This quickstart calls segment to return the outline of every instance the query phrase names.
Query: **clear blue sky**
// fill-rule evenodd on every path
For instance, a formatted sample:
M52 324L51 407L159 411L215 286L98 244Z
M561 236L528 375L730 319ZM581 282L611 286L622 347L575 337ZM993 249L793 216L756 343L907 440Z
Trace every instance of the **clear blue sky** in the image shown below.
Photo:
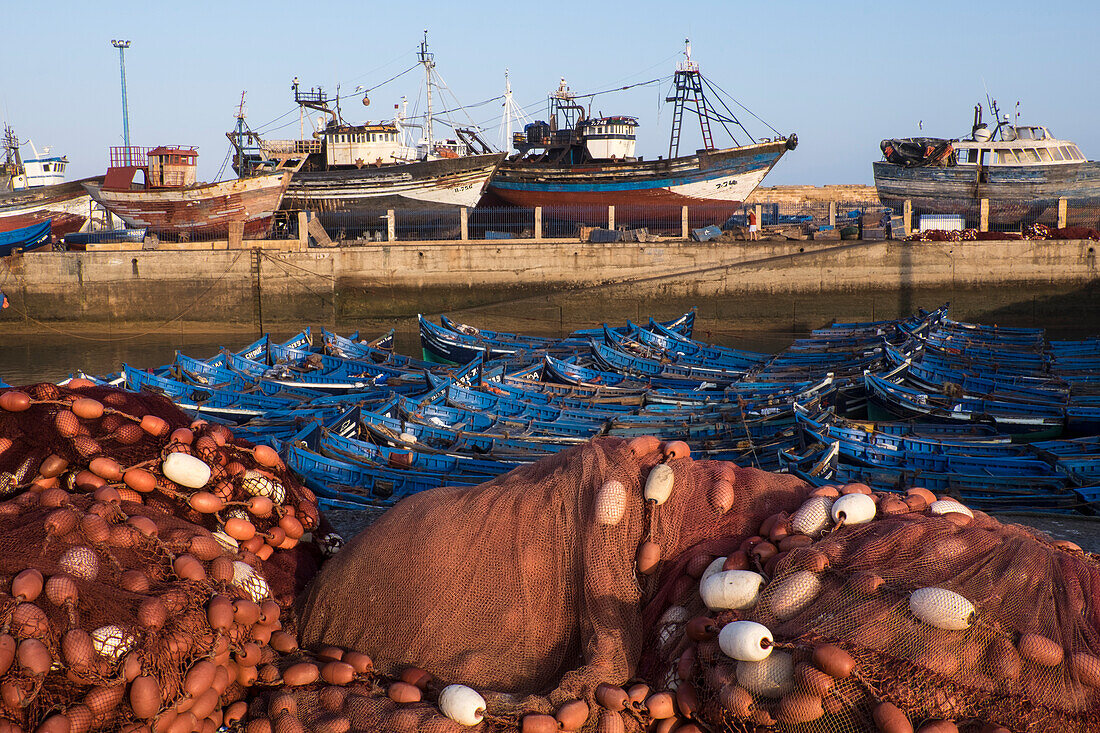
M782 133L797 132L801 144L765 179L765 184L869 183L880 138L922 134L949 137L968 133L973 105L990 93L1007 112L1020 102L1021 122L1045 124L1058 136L1075 140L1090 159L1100 159L1099 2L903 2L804 1L743 3L723 1L549 2L295 2L37 2L8 3L4 11L5 43L0 46L0 114L23 137L70 157L70 178L104 172L108 146L122 143L118 54L109 40L124 37L134 44L125 52L132 145L198 144L201 179L214 179L229 149L226 137L242 90L247 90L248 120L255 128L291 110L290 79L348 93L358 85L372 87L412 65L425 27L441 74L464 105L500 95L507 66L517 102L536 114L545 109L545 96L563 75L576 92L595 91L670 75L688 36L705 75ZM636 115L640 120L639 153L649 157L667 152L670 106L660 104L666 83L595 98L592 113ZM410 74L371 93L371 107L349 98L343 110L350 122L389 117L401 95L416 96L422 77ZM500 106L496 101L471 112L496 140ZM297 114L282 119L294 123L270 136L296 137ZM741 116L755 135L773 134L745 113ZM681 149L695 147L697 132Z

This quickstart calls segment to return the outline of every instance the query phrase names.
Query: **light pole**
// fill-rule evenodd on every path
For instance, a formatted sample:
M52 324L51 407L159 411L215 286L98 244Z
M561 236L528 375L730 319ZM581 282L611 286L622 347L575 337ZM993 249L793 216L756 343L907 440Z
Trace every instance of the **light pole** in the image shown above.
M131 42L128 40L115 40L113 39L110 44L119 50L123 116L123 127L126 164L130 164L130 145L128 119L128 114L124 57L124 50L129 47Z

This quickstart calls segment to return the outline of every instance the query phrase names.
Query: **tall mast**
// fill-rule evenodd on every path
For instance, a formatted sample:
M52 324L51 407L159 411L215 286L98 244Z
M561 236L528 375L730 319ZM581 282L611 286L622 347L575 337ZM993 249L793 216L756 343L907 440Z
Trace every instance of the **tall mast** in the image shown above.
M427 109L426 116L425 135L428 153L430 154L433 142L432 129L432 118L433 114L432 105L432 71L434 68L434 54L427 51L427 29L425 29L423 38L418 55L418 61L424 66L426 78L426 95Z
M506 67L505 74L505 98L504 105L505 109L504 120L505 128L501 146L502 150L506 151L510 150L513 133L512 125L513 121L512 117L513 113L512 107L513 103L508 69Z
M122 100L124 145L126 152L126 158L127 164L132 164L130 158L131 154L130 145L128 117L128 109L126 87L126 81L124 59L124 52L132 43L128 40L121 40L113 39L111 42L113 46L119 50L120 59L121 92Z
M246 92L242 91L241 97L236 116L236 127L234 133L236 140L237 166L235 166L239 179L244 177L244 148L246 134L245 111L245 96Z
M704 96L698 64L691 59L691 48L690 39L685 39L685 59L677 65L674 78L674 88L675 96L666 97L666 102L674 102L673 118L668 157L673 159L678 153L685 103L693 103L699 118L704 149L710 150L714 148L710 125L710 118L713 114Z

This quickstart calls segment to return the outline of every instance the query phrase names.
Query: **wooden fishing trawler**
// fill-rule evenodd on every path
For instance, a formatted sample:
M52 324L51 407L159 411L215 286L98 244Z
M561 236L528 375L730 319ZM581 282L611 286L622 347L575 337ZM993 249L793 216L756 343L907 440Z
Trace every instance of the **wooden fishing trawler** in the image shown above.
M52 155L48 146L40 154L31 142L32 156L25 158L20 153L20 142L10 126L5 125L3 138L4 160L0 165L0 232L52 220L52 234L58 237L78 231L87 224L93 203L81 183L101 180L89 177L83 181L65 182L65 171L69 162L65 156Z
M665 100L675 104L668 157L649 161L635 155L637 118L622 116L591 118L564 80L549 98L548 120L530 123L512 139L518 152L503 163L490 182L489 194L508 204L527 207L582 206L644 206L649 213L659 209L678 212L682 206L717 208L733 214L786 152L797 146L797 136L782 137L723 148L716 148L710 122L714 119L730 132L729 124L744 127L731 115L716 110L707 98L704 87L711 88L691 56L691 46L686 43L685 60L678 64L673 81L674 94ZM700 120L703 148L690 155L678 156L684 109L690 104Z
M417 55L426 75L427 112L422 126L409 124L400 113L389 121L351 125L343 119L339 106L339 97L331 98L321 89L301 90L296 78L291 86L298 109L320 112L323 120L312 137L295 140L265 140L245 126L242 112L238 114L237 129L227 134L235 149L234 168L243 176L266 170L291 169L296 170L283 202L284 209L307 209L319 212L377 212L392 209L431 209L475 206L505 153L493 152L474 129L454 127L454 137L438 140L433 135L432 89L443 84L434 73L434 55L427 50L426 35ZM415 146L405 145L406 128L422 127L423 136ZM363 105L369 104L369 98L364 94Z
M962 139L914 138L882 140L883 160L873 163L875 183L881 204L900 211L907 199L915 211L964 216L968 226L978 226L982 199L989 200L990 224L1012 225L1046 216L1051 219L1056 216L1059 198L1067 199L1070 224L1096 225L1096 219L1087 220L1074 215L1075 205L1100 202L1100 162L1088 161L1074 142L1056 138L1043 126L1011 124L1007 115L1000 119L994 101L991 105L997 123L992 132L982 120L982 106L975 106L973 126L969 137Z
M182 146L163 146L155 148L129 147L111 147L110 165L103 183L85 182L84 186L94 200L119 217L130 227L147 229L161 237L187 238L199 235L226 235L230 223L243 222L245 236L262 235L267 231L289 182L291 173L286 171L208 184L197 182L197 148ZM140 172L143 181L135 181Z

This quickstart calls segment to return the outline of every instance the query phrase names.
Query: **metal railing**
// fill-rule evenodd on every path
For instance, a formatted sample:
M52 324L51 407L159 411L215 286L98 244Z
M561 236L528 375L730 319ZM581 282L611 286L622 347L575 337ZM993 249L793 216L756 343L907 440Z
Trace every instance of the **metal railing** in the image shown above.
M904 238L907 234L914 238L938 240L944 237L970 239L1013 238L1029 237L1040 238L1045 235L1076 238L1090 236L1090 231L1100 230L1100 203L1088 201L1056 200L1004 201L983 199L963 213L945 214L932 207L913 206L907 202L899 209L893 211L894 238ZM969 232L961 235L957 232Z

